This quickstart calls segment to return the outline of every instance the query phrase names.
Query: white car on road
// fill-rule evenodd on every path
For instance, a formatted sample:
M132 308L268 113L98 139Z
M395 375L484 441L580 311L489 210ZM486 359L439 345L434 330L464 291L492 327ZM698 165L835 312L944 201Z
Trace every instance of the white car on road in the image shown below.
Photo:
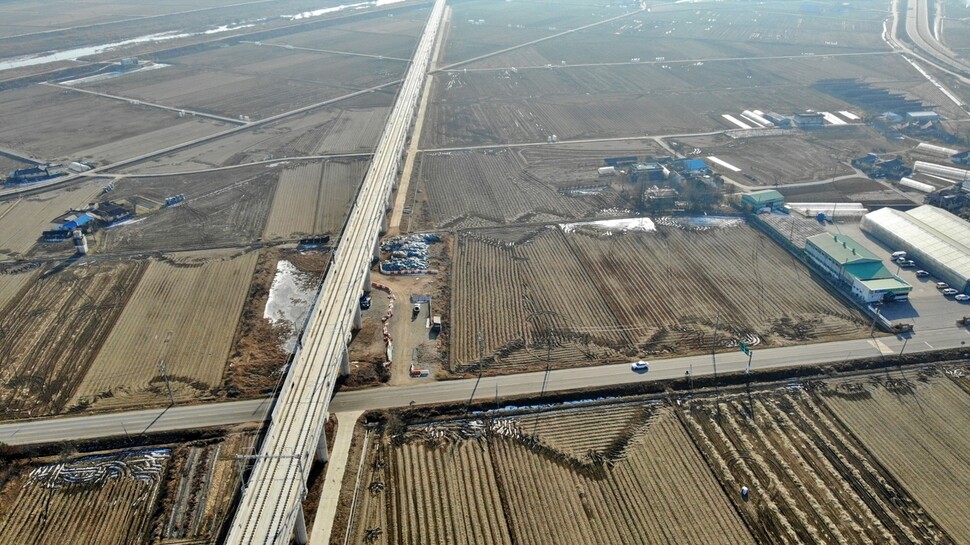
M649 368L649 362L645 360L639 360L631 364L631 370L638 372L641 371L647 371Z
M954 297L956 299L955 300L963 302L970 301L970 295L964 294L959 294Z
M945 296L953 296L958 295L959 291L953 288L946 288L942 290L942 292Z

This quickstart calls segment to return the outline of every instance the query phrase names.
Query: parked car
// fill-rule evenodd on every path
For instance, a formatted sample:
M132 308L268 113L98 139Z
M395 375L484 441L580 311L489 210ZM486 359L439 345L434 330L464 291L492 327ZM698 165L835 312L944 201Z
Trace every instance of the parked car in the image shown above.
M891 259L896 260L901 259L899 258L906 259L907 257L907 252L903 251L896 251L891 254Z
M636 371L647 371L649 368L649 362L645 360L639 360L632 363L631 366L631 370Z
M360 308L365 311L371 307L372 299L370 293L366 293L360 297Z
M946 296L954 296L960 293L959 292L959 291L955 289L951 288L947 288L942 290L942 293Z
M916 273L915 273L917 277L927 277L931 274L927 271L923 270L917 270Z
M945 282L937 282L935 287L939 290L944 290L949 288L948 284Z
M963 302L970 301L970 295L964 294L957 294L954 298L955 298L955 300Z
M915 267L916 265L915 261L909 260L905 260L898 263L901 267L908 268Z

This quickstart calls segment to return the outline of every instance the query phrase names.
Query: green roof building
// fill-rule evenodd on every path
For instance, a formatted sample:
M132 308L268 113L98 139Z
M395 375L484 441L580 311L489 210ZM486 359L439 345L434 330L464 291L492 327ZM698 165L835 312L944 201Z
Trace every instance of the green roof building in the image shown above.
M742 196L741 202L743 206L751 210L759 210L766 207L773 209L780 208L784 205L784 196L779 192L775 190L764 190L747 193Z
M849 237L837 234L823 233L808 238L806 242L805 255L824 272L835 280L854 296L867 303L881 301L906 300L913 287L890 272L881 259Z

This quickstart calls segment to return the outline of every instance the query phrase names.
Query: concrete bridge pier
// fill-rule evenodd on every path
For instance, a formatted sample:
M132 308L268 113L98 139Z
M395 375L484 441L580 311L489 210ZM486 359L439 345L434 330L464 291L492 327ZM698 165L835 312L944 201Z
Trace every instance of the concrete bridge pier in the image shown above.
M328 448L325 426L324 426L321 432L317 447L315 453L315 457L316 461L324 463L329 461Z
M296 506L297 512L297 516L294 530L295 534L295 542L299 545L305 545L309 542L307 529L302 504Z
M389 228L389 222L388 217L386 214L382 216L380 232L378 234L383 235L387 233Z
M371 290L372 280L372 271L369 266L365 271L365 272L362 284L362 292L368 292Z
M350 374L350 363L349 352L347 348L345 347L342 354L341 364L340 369L340 373L342 376L346 376Z
M353 319L353 329L358 330L362 329L362 313L359 303L355 307Z
M373 251L373 256L375 260L379 261L381 256L380 241L380 237L376 237L375 243Z

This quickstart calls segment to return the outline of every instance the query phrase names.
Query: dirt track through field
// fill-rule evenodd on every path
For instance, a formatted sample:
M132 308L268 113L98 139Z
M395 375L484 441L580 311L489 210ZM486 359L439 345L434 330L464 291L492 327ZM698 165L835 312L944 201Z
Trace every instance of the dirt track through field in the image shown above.
M163 360L177 400L194 400L210 394L210 389L220 384L235 329L256 263L257 253L217 257L202 254L175 254L162 261L152 261L147 271L77 392L74 401L92 403L97 407L112 406L128 406L164 400L169 395L158 363Z

